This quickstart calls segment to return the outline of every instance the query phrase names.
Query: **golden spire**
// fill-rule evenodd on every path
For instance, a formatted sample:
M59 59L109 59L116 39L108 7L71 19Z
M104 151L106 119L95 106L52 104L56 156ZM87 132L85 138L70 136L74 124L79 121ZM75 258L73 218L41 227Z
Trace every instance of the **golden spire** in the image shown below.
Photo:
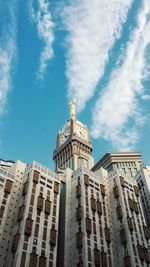
M75 112L76 104L76 100L75 99L71 101L70 104L70 118L74 119L75 117Z

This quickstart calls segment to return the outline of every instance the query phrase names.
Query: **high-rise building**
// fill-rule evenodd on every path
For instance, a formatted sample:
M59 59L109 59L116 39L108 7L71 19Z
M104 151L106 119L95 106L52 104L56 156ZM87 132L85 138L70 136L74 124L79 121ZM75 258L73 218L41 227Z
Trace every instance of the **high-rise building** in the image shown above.
M65 221L65 236L64 265L62 265L66 267L73 266L83 267L81 266L113 266L113 252L111 230L109 214L109 208L107 186L107 172L103 169L98 175L94 173L85 167L82 167L72 173L68 168L65 172L66 188L66 198ZM62 266L61 263L57 266Z
M18 201L22 194L23 180L23 176L26 165L26 164L23 163L19 161L18 161L8 168L8 166L0 166L0 205L1 203L0 210L0 262L1 266L10 266L12 265L7 265L6 262L10 253L10 251L9 247L12 243L13 235L13 229L15 220L18 213L18 206L19 208Z
M135 181L136 180L139 187L139 189L141 200L143 207L144 212L147 223L150 227L150 166L146 166L142 165L139 170L135 177Z
M137 182L139 189L140 196L147 224L150 226L150 167L146 166L142 164L141 154L138 152L109 152L111 153L106 153L95 165L91 170L95 171L102 167L106 169L109 173L113 170L117 170L124 175L125 173L126 177L127 177L135 179Z
M148 266L150 261L149 252L149 242L150 234L149 229L146 224L139 196L139 190L135 180L115 171L109 173L102 168L94 173L84 167L82 167L74 172L68 169L65 172L66 188L65 215L64 241L65 247L64 252L64 265L60 263L56 266L80 266L78 267L88 266L86 267L99 266L105 267L113 266L115 267Z
M57 266L65 267L74 266L82 267L83 266L100 266L104 267L111 266L117 267L122 266L128 267L133 266L137 267L142 265L146 267L149 262L149 229L147 228L141 205L139 198L139 193L136 181L132 179L140 168L141 162L141 154L137 152L125 152L121 153L109 153L92 168L92 172L85 164L76 164L75 169L67 164L62 168L71 167L64 170L65 191L62 197L62 213L60 209L61 219L63 216L63 232L60 230L60 240L64 239L64 249L58 256ZM59 153L61 153L68 142L72 137L70 132L64 142L59 146ZM80 136L80 142L84 142L84 136ZM65 258L63 264L61 258ZM62 131L57 137L60 138ZM61 168L62 166L58 164L57 167Z
M53 155L53 158L55 162L55 170L61 169L65 169L68 167L73 170L75 170L82 166L84 166L90 169L93 167L93 158L91 155L92 151L92 147L91 142L89 138L88 130L87 126L82 123L78 120L76 119L75 110L75 101L70 102L70 116L68 120L61 131L58 133L57 140L57 145Z
M13 166L15 162L11 160L8 160L0 159L0 166L6 168L8 168L12 166L12 164Z
M130 177L134 177L137 172L140 168L141 162L142 164L141 153L137 152L108 152L110 153L106 153L95 165L92 170L95 171L100 168L102 167L108 171L109 172L113 170L117 170L122 171L122 173Z
M150 259L149 254L149 242L150 234L149 229L146 224L139 196L139 190L137 184L135 180L119 173L119 171L113 171L108 174L108 192L109 198L111 227L112 239L113 251L114 261L113 263L115 267L123 266L125 267L132 266L136 267L145 266L149 266Z
M70 102L70 115L68 120L63 128L58 134L56 148L53 155L55 163L55 172L36 162L29 164L25 164L19 161L15 163L11 162L6 165L4 160L0 166L0 267L96 267L148 267L150 263L150 242L150 232L145 220L142 205L140 199L140 189L138 188L137 181L140 186L146 175L148 184L149 171L141 173L142 168L141 159L141 154L137 152L108 153L93 167L92 147L88 132L88 128L76 118L75 111L75 101ZM137 179L132 179L136 173Z
M0 266L10 267L36 266L37 263L39 267L50 266L56 266L57 246L57 239L59 211L60 181L60 177L54 172L36 162L29 165L26 165L19 161L18 161L8 170L0 167L0 172L1 176L4 181L1 190L0 198L1 202L0 218Z

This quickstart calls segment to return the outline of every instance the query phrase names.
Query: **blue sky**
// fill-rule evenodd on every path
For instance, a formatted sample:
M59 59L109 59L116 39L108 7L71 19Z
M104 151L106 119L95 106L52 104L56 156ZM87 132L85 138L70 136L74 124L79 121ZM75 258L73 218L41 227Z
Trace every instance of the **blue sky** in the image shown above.
M0 158L15 160L19 159L28 163L35 160L53 169L52 153L55 148L57 133L63 126L68 118L68 104L71 99L76 99L77 107L77 118L88 125L93 146L93 155L96 161L108 151L132 150L141 151L144 163L150 165L150 147L149 143L150 129L150 66L150 0L92 0L77 0L63 1L53 0L49 1L43 0L23 0L19 1L15 0L9 1L0 1Z

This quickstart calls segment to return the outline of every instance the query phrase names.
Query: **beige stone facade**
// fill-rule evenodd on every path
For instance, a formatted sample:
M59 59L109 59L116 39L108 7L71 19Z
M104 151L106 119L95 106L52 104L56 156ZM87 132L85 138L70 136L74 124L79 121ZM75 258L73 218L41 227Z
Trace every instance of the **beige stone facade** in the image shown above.
M67 267L71 266L86 267L98 266L107 267L135 267L148 266L150 262L149 250L150 246L150 232L145 220L139 194L139 189L135 180L131 177L123 175L122 172L116 171L112 171L109 173L102 168L94 173L83 167L73 172L69 168L65 172L66 187L65 238L64 265L57 265Z
M8 170L3 170L5 173L5 181L3 191L1 195L1 226L0 230L1 234L0 244L1 252L1 266L14 267L18 266L22 267L35 266L37 265L41 267L52 266L56 266L57 246L59 207L60 185L60 179L57 174L34 161L31 165L26 166L20 162L14 167L13 174ZM4 212L2 207L6 201ZM20 168L24 165L24 169Z
M12 243L13 235L13 227L18 211L18 201L21 196L22 192L23 182L23 176L26 165L23 163L19 161L16 162L16 163L9 167L5 168L2 165L0 168L1 185L0 192L0 205L1 203L0 210L0 262L1 266L10 266L6 264L8 257L10 251L9 248Z
M66 178L66 196L67 200L66 217L65 240L65 261L64 266L68 267L71 266L113 266L113 261L112 238L110 227L110 222L108 210L109 209L108 200L108 196L106 180L106 171L98 175L95 174L86 168L82 167L72 173L67 169L65 174Z
M142 161L141 157L141 153L137 152L108 152L96 163L92 170L95 171L102 167L108 171L109 172L113 170L118 170L122 172L124 174L129 177L134 177L140 168Z
M93 167L92 147L87 128L84 124L77 120L75 114L75 101L71 101L70 117L63 128L58 134L56 148L54 151L53 157L55 164L55 172L36 162L29 164L25 164L19 161L15 163L11 162L1 161L0 166L0 267L148 267L150 264L150 231L147 225L144 217L143 206L141 205L140 194L144 194L139 185L146 175L149 184L149 168L147 173L141 163L141 154L137 152L114 152L108 153Z
M149 226L150 228L150 166L148 166L142 165L136 176L135 175L135 180L136 180L140 190L140 196L143 208L143 209L147 223Z
M149 252L149 241L150 235L148 226L146 224L140 199L139 194L139 189L135 180L119 173L120 172L114 171L109 173L108 178L108 183L110 210L110 215L112 224L111 227L113 240L114 267L125 266L133 266L135 267L148 266L150 261Z
M91 154L92 152L92 147L90 139L89 141L89 136L87 126L78 121L75 117L73 118L69 118L62 131L59 132L57 138L57 145L55 150L53 154L53 158L55 162L55 170L61 169L63 170L67 168L68 167L74 171L75 170L82 166L86 167L90 169L93 167L94 162L93 158Z

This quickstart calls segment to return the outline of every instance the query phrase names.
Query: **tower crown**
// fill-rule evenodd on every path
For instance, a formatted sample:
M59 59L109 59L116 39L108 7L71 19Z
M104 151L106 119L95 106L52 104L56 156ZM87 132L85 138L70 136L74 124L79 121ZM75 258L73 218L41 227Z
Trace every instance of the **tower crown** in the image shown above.
M71 100L70 105L69 118L61 131L59 131L57 138L57 146L54 152L53 157L54 160L56 164L56 169L59 168L64 168L72 166L71 168L74 170L83 165L88 167L92 164L88 164L89 160L89 158L92 159L91 155L92 149L91 142L89 139L88 129L86 125L83 124L83 123L76 119L76 114L75 110L76 106L76 100ZM87 162L84 164L79 164L80 158L82 162ZM71 159L71 164L70 162Z
M75 136L80 138L81 139L87 142L91 142L89 140L88 130L87 126L83 124L83 123L78 120L77 121L75 109L76 109L76 101L75 99L71 101L69 105L69 118L65 124L62 130L59 131L57 139L57 148L61 147L64 143L65 143L71 138L75 137Z

